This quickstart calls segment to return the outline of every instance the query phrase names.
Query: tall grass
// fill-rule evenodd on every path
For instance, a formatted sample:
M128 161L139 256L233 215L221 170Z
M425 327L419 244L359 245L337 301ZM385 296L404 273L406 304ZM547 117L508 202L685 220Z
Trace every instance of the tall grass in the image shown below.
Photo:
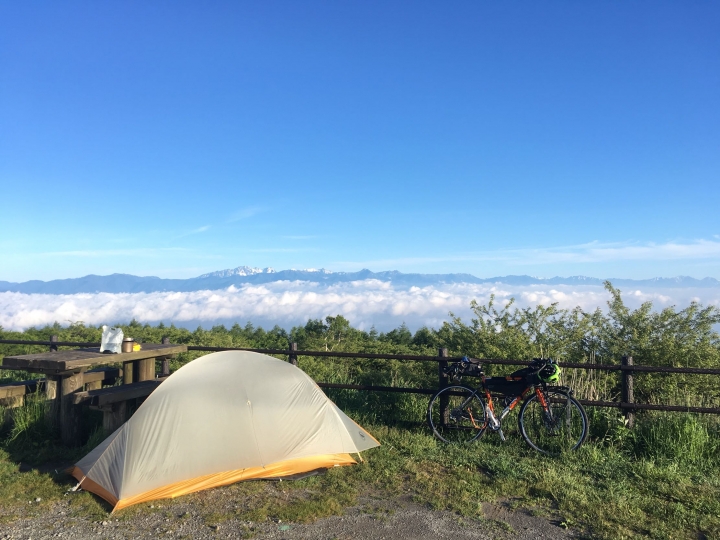
M672 463L682 467L705 468L709 465L717 465L718 455L720 451L720 433L716 420L685 413L658 413L647 415L639 421L633 432L632 450L637 457L648 459L660 463Z
M12 444L16 444L33 443L54 438L55 432L55 426L49 416L50 410L50 404L42 393L35 393L26 395L24 405L11 410L11 427L7 439L7 443Z

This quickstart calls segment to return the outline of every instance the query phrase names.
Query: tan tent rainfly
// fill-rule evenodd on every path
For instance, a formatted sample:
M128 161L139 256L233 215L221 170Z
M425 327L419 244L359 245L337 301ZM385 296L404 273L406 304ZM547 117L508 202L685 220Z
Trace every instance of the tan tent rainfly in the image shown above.
M131 419L75 465L72 471L83 489L93 492L114 505L114 511L135 504L161 498L168 498L249 479L276 478L301 474L320 469L357 463L350 455L378 446L379 442L342 412L303 371L288 363L260 354L242 351L226 351L207 355L185 365L159 386L138 409Z

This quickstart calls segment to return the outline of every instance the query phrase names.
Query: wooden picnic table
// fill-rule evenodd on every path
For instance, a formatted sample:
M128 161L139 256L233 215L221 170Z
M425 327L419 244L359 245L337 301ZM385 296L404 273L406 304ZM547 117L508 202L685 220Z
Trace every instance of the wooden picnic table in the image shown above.
M74 404L74 394L83 390L84 382L84 372L93 366L123 363L123 383L127 384L155 379L155 360L187 351L187 345L165 344L142 344L142 350L134 352L112 354L100 353L99 348L93 348L47 352L43 353L5 357L0 369L17 370L45 374L47 381L45 386L47 398L52 401L51 414L58 421L63 442L68 445L78 444L80 433L80 406Z

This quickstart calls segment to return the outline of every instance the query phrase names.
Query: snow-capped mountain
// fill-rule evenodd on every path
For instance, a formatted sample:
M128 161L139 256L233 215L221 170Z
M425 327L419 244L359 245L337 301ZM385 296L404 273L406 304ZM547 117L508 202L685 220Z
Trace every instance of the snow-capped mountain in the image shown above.
M520 275L479 278L470 274L423 274L394 271L373 272L367 269L354 272L335 272L324 269L291 269L277 271L271 268L239 267L222 270L187 279L165 279L151 276L143 277L126 274L114 274L105 276L91 275L78 278L43 281L36 280L19 283L0 281L0 292L11 292L55 294L93 293L98 292L123 293L176 291L180 292L224 289L249 283L258 284L282 281L321 283L327 285L372 279L390 283L395 287L403 288L466 283L475 284L497 283L516 286L535 285L602 285L603 279L581 276L542 278ZM638 280L609 278L613 284L620 287L709 288L720 287L720 281L714 278L697 279L685 276L668 278L657 278Z
M236 276L247 276L259 274L271 274L276 272L273 268L269 267L263 269L255 267L240 266L236 268L217 271L201 275L197 279L214 278L224 278Z

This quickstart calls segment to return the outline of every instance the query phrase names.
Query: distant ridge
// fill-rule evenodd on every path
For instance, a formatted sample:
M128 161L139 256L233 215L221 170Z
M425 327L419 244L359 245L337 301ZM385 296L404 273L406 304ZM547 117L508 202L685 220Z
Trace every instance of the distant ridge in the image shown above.
M437 274L402 273L398 271L387 271L375 272L365 269L355 272L335 272L324 269L293 269L277 271L271 268L240 267L222 270L187 279L167 279L151 276L143 277L126 274L115 274L104 276L92 275L76 278L45 281L36 280L19 283L0 281L0 292L16 292L30 294L69 294L102 292L119 293L181 292L224 289L233 286L268 283L279 281L299 281L332 284L372 279L390 283L400 287L422 287L443 284L470 283L474 284L501 283L512 285L603 285L604 279L580 276L540 278L523 275L515 275L481 278L465 273ZM668 278L655 278L640 280L610 278L611 283L619 287L711 288L720 287L720 280L708 277L701 279L683 276Z

